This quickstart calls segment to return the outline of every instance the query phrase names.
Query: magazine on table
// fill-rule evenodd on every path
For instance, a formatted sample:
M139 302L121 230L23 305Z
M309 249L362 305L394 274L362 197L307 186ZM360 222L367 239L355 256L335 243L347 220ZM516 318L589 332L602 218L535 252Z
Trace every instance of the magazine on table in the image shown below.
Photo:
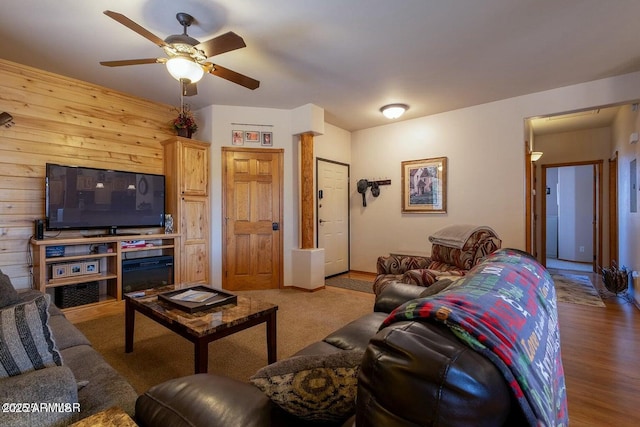
M191 302L204 302L209 299L218 295L218 293L214 292L203 291L191 290L187 290L187 291L173 295L172 294L171 299L180 301Z

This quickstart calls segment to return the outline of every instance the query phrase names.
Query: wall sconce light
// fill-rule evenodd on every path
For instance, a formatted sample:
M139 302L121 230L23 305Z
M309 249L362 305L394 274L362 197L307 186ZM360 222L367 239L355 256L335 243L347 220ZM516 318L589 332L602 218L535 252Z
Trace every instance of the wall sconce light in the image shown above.
M409 109L409 106L405 104L389 104L379 108L383 115L389 119L396 119L403 115L405 111Z
M543 152L535 151L531 153L531 161L534 162L538 161L542 156L543 154Z
M8 128L15 124L13 121L13 119L12 115L6 112L2 112L1 114L0 112L0 126L4 126Z

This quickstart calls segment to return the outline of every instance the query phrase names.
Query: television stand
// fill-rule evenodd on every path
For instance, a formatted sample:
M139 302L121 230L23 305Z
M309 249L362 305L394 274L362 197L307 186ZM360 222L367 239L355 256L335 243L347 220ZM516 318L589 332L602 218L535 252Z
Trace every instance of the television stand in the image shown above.
M51 238L41 240L31 239L30 242L33 255L33 287L54 297L62 295L66 297L71 295L74 304L65 305L64 310L75 310L81 307L93 310L96 305L107 304L123 300L123 278L126 274L122 267L122 261L128 258L142 259L153 256L173 256L173 275L174 283L181 283L180 266L181 257L179 252L180 242L180 234L151 234L143 236L148 246L123 247L122 243L132 239L123 235L103 237L94 236ZM99 285L94 289L87 284L95 286L96 281ZM55 254L52 250L47 251L48 248L56 248Z

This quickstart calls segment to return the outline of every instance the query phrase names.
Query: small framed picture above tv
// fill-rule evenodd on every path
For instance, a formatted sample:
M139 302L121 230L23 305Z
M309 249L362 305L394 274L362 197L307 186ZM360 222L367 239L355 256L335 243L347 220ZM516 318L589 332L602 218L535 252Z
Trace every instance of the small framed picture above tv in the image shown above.
M165 209L165 179L164 175L76 166L69 166L54 164L46 164L45 191L46 230L73 230L106 229L109 234L115 234L118 228L137 228L164 227Z

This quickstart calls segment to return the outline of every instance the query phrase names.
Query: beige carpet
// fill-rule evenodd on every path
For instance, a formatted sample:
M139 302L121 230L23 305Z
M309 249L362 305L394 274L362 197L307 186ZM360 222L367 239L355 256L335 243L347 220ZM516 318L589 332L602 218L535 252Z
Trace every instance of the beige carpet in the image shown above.
M124 353L124 313L76 324L92 343L95 349L117 370L124 375L140 394L151 386L172 378L193 374L193 344L137 312L134 339L134 351L128 354ZM288 289L282 290L252 291L238 292L243 295L278 304L277 332L278 360L286 358L311 343L320 339L349 322L372 311L374 295L361 292L352 292L334 288L328 288L315 292L307 292ZM262 324L209 344L209 372L224 375L245 381L259 369L267 364L266 339L266 326Z
M606 307L598 292L594 287L589 277L585 275L572 274L566 273L552 273L552 277L555 285L558 302L563 302L600 307Z

